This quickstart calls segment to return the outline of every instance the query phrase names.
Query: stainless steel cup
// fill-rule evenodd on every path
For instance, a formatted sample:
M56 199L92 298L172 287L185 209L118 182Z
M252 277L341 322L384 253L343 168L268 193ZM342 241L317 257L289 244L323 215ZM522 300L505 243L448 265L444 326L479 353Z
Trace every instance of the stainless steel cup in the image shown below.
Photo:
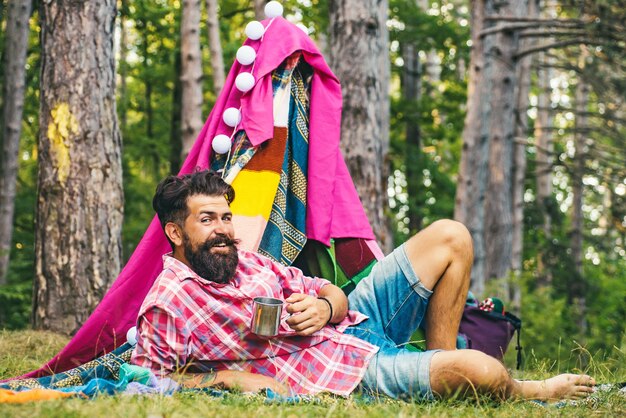
M267 337L277 336L279 327L283 304L283 301L279 299L268 297L257 297L253 299L253 315L250 327L251 328L251 332L257 335Z

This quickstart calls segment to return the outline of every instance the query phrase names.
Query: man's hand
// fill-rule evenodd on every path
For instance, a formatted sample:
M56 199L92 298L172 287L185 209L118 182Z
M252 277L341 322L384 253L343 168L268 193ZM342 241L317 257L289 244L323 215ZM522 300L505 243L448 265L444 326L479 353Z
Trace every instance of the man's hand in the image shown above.
M331 313L329 306L325 301L312 296L298 293L295 293L285 300L289 304L285 310L293 315L285 322L296 332L297 335L308 336L321 329L329 322Z

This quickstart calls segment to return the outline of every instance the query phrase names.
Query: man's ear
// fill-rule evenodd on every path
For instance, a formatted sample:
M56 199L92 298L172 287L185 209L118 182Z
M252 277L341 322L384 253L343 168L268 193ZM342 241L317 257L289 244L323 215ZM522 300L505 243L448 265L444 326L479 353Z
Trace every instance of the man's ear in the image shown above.
M167 236L174 244L177 247L181 246L183 242L182 229L176 224L172 222L168 222L165 226L164 232Z

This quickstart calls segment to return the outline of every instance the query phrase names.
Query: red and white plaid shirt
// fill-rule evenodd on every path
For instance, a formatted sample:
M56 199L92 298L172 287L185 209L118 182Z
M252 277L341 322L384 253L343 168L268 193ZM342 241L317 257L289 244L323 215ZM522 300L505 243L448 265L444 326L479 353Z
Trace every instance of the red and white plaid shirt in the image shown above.
M269 339L259 337L251 333L249 328L252 316L252 301L256 296L272 297L284 300L294 292L317 296L321 288L330 282L323 279L306 277L299 269L284 266L256 253L239 250L239 264L234 278L229 284L218 284L199 277L188 266L169 255L164 256L164 270L157 279L144 301L139 311L137 344L132 357L132 363L148 368L163 375L189 364L200 371L231 369L263 374L288 384L297 394L315 394L321 392L330 392L345 396L349 395L362 379L370 360L377 351L378 347L343 332L348 326L360 323L368 317L355 311L350 311L345 319L335 326L327 326L310 336L298 336L285 322L289 314L283 310L278 336Z

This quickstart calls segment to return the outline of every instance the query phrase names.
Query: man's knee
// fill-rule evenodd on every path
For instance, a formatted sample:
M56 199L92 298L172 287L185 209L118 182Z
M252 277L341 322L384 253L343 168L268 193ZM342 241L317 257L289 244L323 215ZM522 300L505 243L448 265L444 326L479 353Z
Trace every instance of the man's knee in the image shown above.
M468 374L473 385L473 389L482 394L489 395L502 399L506 398L509 388L510 376L508 372L501 362L494 358L482 352L475 350L459 350L461 353L468 352L464 362Z
M479 351L473 350L458 350L456 351L446 351L435 355L431 363L431 384L435 392L442 396L458 393L470 394L472 392L491 395L500 398L507 398L511 379L506 369L498 360Z
M457 255L469 255L473 257L473 247L471 234L465 225L457 221L447 219L443 219L435 222L428 227L433 229L443 245L448 249Z

